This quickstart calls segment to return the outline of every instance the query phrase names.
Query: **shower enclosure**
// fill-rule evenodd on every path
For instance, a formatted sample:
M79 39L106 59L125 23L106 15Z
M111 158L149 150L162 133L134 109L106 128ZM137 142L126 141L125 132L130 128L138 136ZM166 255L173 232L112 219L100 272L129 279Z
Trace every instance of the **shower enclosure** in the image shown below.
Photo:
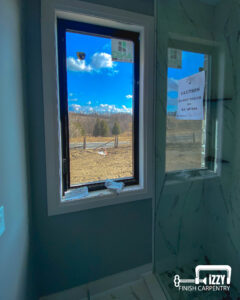
M154 230L154 272L168 299L235 299L239 296L240 262L239 252L240 248L239 230L240 226L240 140L239 132L240 128L240 0L155 0L156 20L157 58L156 133L156 196ZM225 281L218 285L211 281L211 274L223 274ZM216 286L226 287L218 290ZM215 270L220 264L222 269ZM210 270L205 266L214 266ZM206 290L206 286L213 287Z

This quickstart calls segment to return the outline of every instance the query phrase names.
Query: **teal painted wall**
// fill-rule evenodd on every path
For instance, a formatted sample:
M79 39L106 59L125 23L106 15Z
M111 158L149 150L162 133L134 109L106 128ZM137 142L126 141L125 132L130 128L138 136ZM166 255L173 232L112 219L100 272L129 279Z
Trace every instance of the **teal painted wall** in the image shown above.
M149 15L154 15L154 0L130 0L132 1L126 0L120 0L122 1L116 0L83 0L86 2L92 3L99 4L116 8L144 14Z
M1 141L0 154L0 189L1 193L0 200L0 206L4 205L5 211L5 216L6 230L0 238L0 299L5 300L32 300L36 299L33 287L33 277L30 253L30 240L28 210L29 195L28 190L26 138L24 111L25 104L24 87L24 69L22 57L23 47L23 42L22 5L20 0L2 0L0 4L0 34L1 38L0 55L1 59L0 76L0 137Z
M32 214L34 229L35 259L38 276L37 280L40 295L45 295L72 287L151 262L152 246L152 200L148 199L121 205L116 205L74 213L49 217L47 215L46 178L45 157L44 125L42 83L40 24L40 0L27 0L26 16L27 24L27 46L26 55L27 59L28 105L28 125L30 132L30 174L31 180ZM153 1L142 0L138 1L110 1L104 0L100 3L142 13L153 14ZM101 1L95 1L98 5Z

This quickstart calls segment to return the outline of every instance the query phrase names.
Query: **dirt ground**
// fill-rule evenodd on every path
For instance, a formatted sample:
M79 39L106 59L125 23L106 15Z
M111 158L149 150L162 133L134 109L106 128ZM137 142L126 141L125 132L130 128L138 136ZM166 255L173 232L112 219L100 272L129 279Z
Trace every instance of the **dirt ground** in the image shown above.
M109 179L114 179L133 176L133 161L131 141L131 134L127 133L119 136L119 142L127 142L129 143L119 145L119 148L106 148L88 149L84 150L80 148L72 148L70 151L70 167L71 185ZM166 164L166 172L170 171L201 168L201 164L202 156L201 152L202 148L202 121L182 121L176 120L172 117L169 116L167 126ZM107 142L112 141L115 137L87 137L87 143ZM83 143L83 137L79 138L71 139L71 144Z
M168 116L167 121L167 134L166 157L166 172L171 171L183 170L190 169L201 169L202 153L202 131L204 127L204 123L199 120L178 120L171 116Z
M75 184L84 183L109 179L113 179L133 176L132 163L132 148L129 144L118 148L96 149L88 149L84 150L79 148L70 150L70 164L71 184Z
M70 150L70 165L71 183L72 185L76 184L109 179L113 179L133 176L132 159L132 147L128 145L117 148L97 149L88 149L84 150L79 148ZM199 143L194 144L188 143L175 144L167 144L166 159L166 171L201 168L201 144Z
M186 170L187 169L197 169L201 168L201 145L200 143L196 144L192 144L188 143L184 144L180 143L182 144L167 144L166 155L166 171Z

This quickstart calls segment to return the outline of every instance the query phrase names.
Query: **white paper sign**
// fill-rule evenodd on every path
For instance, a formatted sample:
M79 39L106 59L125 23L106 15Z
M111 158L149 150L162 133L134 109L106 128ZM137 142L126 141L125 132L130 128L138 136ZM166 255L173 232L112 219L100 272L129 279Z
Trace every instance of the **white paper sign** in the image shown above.
M114 61L125 62L129 62L133 63L134 61L133 47L133 43L134 42L125 40L117 39L113 39L111 40L112 60Z
M182 68L182 50L170 48L168 50L168 67L172 68L176 68L178 69Z
M178 106L176 118L184 120L203 120L204 116L203 103L204 92L205 86L205 71L203 71L182 79L178 81Z

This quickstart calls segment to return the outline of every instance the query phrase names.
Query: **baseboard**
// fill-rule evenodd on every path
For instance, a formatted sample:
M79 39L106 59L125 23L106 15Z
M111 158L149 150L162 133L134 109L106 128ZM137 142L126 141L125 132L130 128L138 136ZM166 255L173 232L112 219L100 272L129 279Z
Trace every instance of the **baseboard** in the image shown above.
M86 299L88 290L91 296L105 292L107 290L113 289L122 285L124 285L132 281L136 281L142 278L142 275L152 271L152 264L148 264L132 269L119 273L110 276L79 286L53 294L46 296L40 298L40 300L68 300L77 299L79 300Z

